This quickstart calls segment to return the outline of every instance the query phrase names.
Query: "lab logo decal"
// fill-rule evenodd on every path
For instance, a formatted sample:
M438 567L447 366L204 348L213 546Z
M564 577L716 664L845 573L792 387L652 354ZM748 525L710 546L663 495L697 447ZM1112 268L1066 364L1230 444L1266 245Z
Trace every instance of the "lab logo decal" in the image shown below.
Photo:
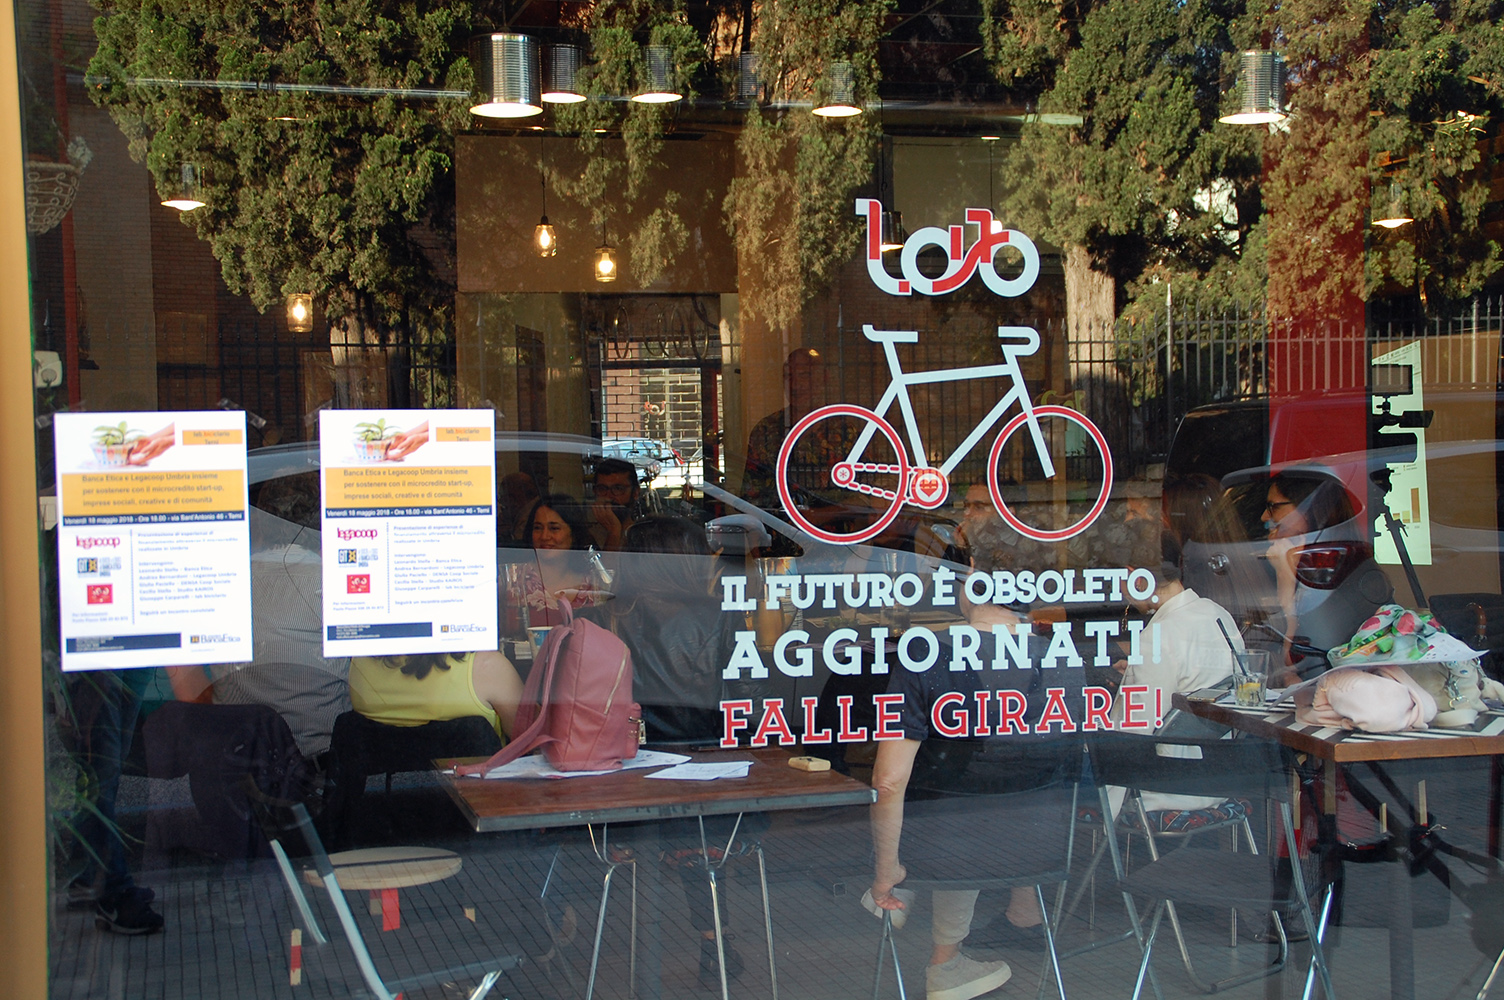
M1019 297L1033 286L1040 272L1040 256L1032 240L1022 232L1005 228L995 221L990 209L972 208L965 209L965 224L917 229L905 242L900 253L901 279L891 276L884 266L881 235L882 204L876 199L856 199L856 215L866 218L865 253L869 276L881 291L894 296L908 296L915 292L929 296L943 295L957 290L979 273L989 290L1003 297ZM932 245L946 251L948 262L945 272L937 278L926 277L919 269L918 259L921 252ZM998 273L996 257L1003 247L1011 247L1022 256L1022 271L1015 276L1005 277ZM968 249L965 245L967 225L977 226L978 236Z
M367 594L371 593L370 574L351 574L347 576L347 594Z
M873 408L839 402L813 409L792 427L783 442L774 468L778 497L793 524L815 538L828 543L861 543L877 537L893 524L907 503L927 511L942 507L950 492L950 476L978 445L990 440L986 479L994 506L1007 525L1030 539L1061 542L1086 530L1106 509L1113 482L1113 461L1105 435L1084 413L1061 405L1035 405L1019 360L1040 350L1040 335L1032 327L998 326L1001 363L931 371L905 372L896 346L918 344L921 333L913 330L882 330L864 323L862 336L881 348L891 381ZM900 256L902 279L892 277L882 263L881 202L858 198L855 212L866 219L865 251L870 278L879 289L895 296L947 294L963 286L976 274L999 296L1020 296L1031 288L1039 276L1039 253L1027 235L996 223L989 209L967 208L964 225L920 228L905 241ZM948 456L926 449L909 386L1001 379L1008 388ZM1017 482L1021 458L1008 445L1015 436L1032 453L1043 480L1055 480L1061 458L1074 470L1066 486L1073 502L1064 523L1038 516L1042 504L1028 504L1026 489L1006 496L1000 482ZM943 274L931 279L918 270L918 253L930 246L943 248L949 261ZM998 275L995 258L1003 247L1012 247L1022 258L1022 271L1011 278ZM967 225L976 226L976 241L966 247Z
M92 605L113 604L113 588L112 584L97 584L87 586L87 604Z

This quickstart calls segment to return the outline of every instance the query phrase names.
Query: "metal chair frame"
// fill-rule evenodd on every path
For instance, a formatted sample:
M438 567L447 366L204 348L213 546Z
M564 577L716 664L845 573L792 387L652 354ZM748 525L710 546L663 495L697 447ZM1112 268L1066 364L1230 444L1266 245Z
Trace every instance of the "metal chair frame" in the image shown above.
M1108 848L1105 826L1111 821L1118 831L1128 836L1139 835L1145 839L1151 863L1160 859L1159 841L1167 839L1187 841L1199 835L1224 830L1232 831L1232 853L1238 852L1238 833L1240 829L1251 853L1260 854L1246 814L1185 831L1154 831L1140 790L1129 788L1116 820L1110 821L1104 805L1102 839L1096 845L1082 883L1078 886L1064 915L1065 919L1074 913L1087 887L1094 884L1095 872ZM1196 971L1173 903L1168 903L1167 912L1188 977L1200 992L1212 993L1221 988L1217 983L1203 980ZM1070 958L1136 937L1131 926L1119 935L1075 948L1063 954L1061 958ZM1230 946L1237 947L1238 921L1237 909L1232 908L1230 920ZM1130 800L1139 820L1139 827L1128 823L1125 817ZM1154 983L1155 991L1159 993L1158 984ZM1126 871L1126 850L1123 867Z
M913 879L904 881L904 887L915 891L965 889L1011 889L1026 886L1033 888L1043 918L1042 925L1046 939L1048 963L1042 970L1036 996L1043 997L1048 974L1052 969L1059 999L1067 1000L1060 965L1061 957L1056 946L1056 934L1059 928L1060 913L1073 856L1075 828L1074 818L1079 800L1080 784L1076 781L1072 784L1070 811L1071 821L1068 828L1063 868L1011 878L956 881L928 881ZM878 947L872 993L873 1000L879 1000L886 950L890 955L895 971L899 1000L907 1000L890 911L883 911L883 928ZM1045 900L1043 885L1057 883L1055 914L1053 918Z
M472 963L431 973L388 981L383 979L377 970L359 927L349 907L335 869L319 838L306 808L300 803L271 803L290 807L295 825L311 853L314 869L328 894L343 932L350 946L367 987L377 1000L397 1000L404 990L464 977L479 977L479 982L468 996L468 1000L482 1000L489 994L502 973L520 964L521 958L509 955L487 962ZM269 835L271 846L305 931L316 945L326 945L329 939L321 927L303 890L291 861L281 842L282 832L274 831L276 836Z
M605 867L585 999L592 1000L596 979L607 908L613 879L618 868L630 866L632 870L629 975L629 995L636 996L636 947L638 920L636 859L614 860L609 849L609 823L601 824L599 838L594 823L588 826L592 849L596 857ZM730 858L743 817L739 814L728 836L719 861L713 861L703 816L698 817L700 848L704 863L711 900L722 1000L729 1000L729 984L725 969L725 946L721 915L720 883L718 874ZM752 844L751 850L757 857L772 1000L778 1000L775 953L764 849L759 839Z
M1157 900L1148 934L1144 936L1138 911L1131 892L1124 883L1128 878L1116 834L1116 823L1103 823L1115 872L1136 939L1140 942L1142 956L1132 1000L1140 998L1146 976L1152 975L1152 951L1163 916L1169 912L1187 972L1197 989L1205 993L1216 992L1279 973L1288 961L1289 947L1282 921L1272 899L1269 913L1277 935L1278 954L1275 963L1215 982L1205 982L1195 972L1171 898ZM1266 780L1265 792L1257 797L1276 800L1291 867L1295 901L1313 949L1306 985L1306 1000L1318 977L1328 1000L1335 1000L1322 943L1331 904L1331 889L1326 888L1319 923L1312 909L1294 830L1291 802L1299 793L1293 790L1286 798L1282 784ZM1177 792L1183 789L1152 778L1126 781L1131 794L1147 790ZM1145 740L1145 744L1200 745L1205 750L1227 741L1204 742L1161 738L1119 737ZM1098 788L1104 817L1112 813L1105 783ZM1154 847L1150 836L1151 866L1165 860ZM1145 831L1149 829L1141 797L1136 799Z

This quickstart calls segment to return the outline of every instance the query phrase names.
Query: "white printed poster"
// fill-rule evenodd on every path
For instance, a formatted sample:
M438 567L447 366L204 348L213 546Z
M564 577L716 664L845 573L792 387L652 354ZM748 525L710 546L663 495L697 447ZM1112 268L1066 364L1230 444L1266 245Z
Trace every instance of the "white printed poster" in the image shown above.
M62 665L65 671L242 662L253 658L245 416L239 411L57 414L53 419L59 506L58 555Z
M494 414L489 410L325 410L320 412L325 656L337 657L493 650L498 647L494 485Z

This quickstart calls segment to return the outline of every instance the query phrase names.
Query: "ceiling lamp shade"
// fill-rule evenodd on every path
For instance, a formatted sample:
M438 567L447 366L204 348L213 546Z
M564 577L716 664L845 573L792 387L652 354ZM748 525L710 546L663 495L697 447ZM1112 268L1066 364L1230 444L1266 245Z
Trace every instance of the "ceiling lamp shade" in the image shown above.
M494 33L473 39L471 56L475 77L475 103L469 109L472 114L483 117L503 119L522 118L539 114L543 111L539 89L539 63L537 42L530 36L510 33Z
M907 239L908 235L903 225L901 212L897 210L883 211L881 216L880 249L884 253L902 249Z
M671 49L667 46L650 45L645 48L646 64L646 79L643 89L630 99L636 103L663 104L676 102L682 99L682 95L674 85L675 66Z
M762 83L759 76L759 64L757 52L744 51L739 54L739 69L736 98L739 102L750 103L760 102L762 95Z
M1272 51L1250 50L1243 53L1238 85L1241 95L1241 106L1237 112L1219 117L1221 122L1231 124L1268 124L1282 121L1287 117L1284 107L1285 68L1282 58Z
M1389 196L1388 203L1380 217L1374 219L1374 225L1389 229L1396 229L1413 222L1413 218L1408 211L1406 194L1404 188L1397 180L1389 185Z
M813 113L823 117L852 117L862 113L862 108L855 103L855 77L854 68L850 62L840 61L831 64L828 79L829 91L828 96L813 107Z
M583 102L587 98L578 90L577 75L583 64L583 50L578 45L557 44L549 47L548 67L540 99L546 103L567 104Z
M312 295L307 293L292 293L286 296L286 311L287 327L290 332L304 333L311 332L313 328L313 302Z
M161 204L182 212L191 211L205 206L205 202L202 198L202 174L199 166L191 162L182 162L173 191L169 197L162 200Z

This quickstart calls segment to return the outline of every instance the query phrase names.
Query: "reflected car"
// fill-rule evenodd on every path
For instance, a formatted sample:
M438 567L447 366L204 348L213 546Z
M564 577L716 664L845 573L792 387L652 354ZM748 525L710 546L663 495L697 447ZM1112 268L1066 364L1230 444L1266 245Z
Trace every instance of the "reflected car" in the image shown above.
M1394 599L1393 584L1375 559L1362 503L1348 490L1338 472L1324 464L1302 463L1241 470L1226 475L1214 486L1167 485L1166 503L1173 509L1199 508L1179 523L1182 580L1187 587L1223 606L1240 624L1249 647L1269 650L1275 664L1286 663L1303 673L1325 668L1323 651L1346 642L1361 623L1381 605ZM1284 519L1297 518L1305 523L1283 539L1291 549L1283 589L1274 559L1265 518L1270 483L1277 474L1288 491L1300 496Z

